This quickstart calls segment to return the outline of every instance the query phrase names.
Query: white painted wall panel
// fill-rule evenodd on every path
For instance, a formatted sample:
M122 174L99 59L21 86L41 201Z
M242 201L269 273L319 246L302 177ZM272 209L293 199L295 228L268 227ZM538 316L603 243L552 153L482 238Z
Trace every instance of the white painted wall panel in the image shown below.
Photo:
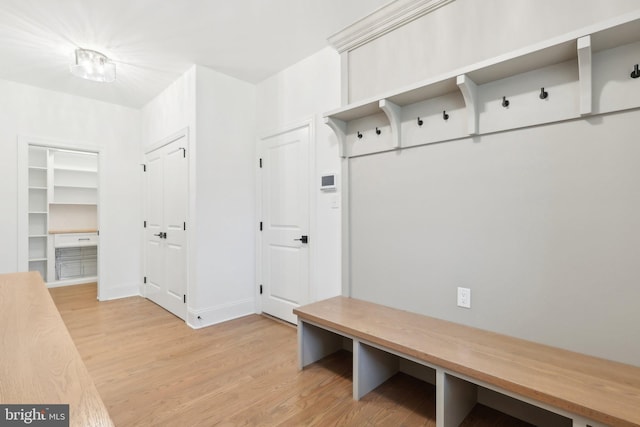
M351 159L351 224L352 296L366 300L640 366L640 317L636 303L640 298L640 265L636 260L640 239L640 169L636 166L640 153L636 132L640 111L632 111L494 134ZM456 287L472 288L471 309L456 308Z
M197 228L196 275L197 285L193 304L195 309L216 312L220 306L236 306L238 315L253 313L256 287L255 276L255 235L257 228L255 212L255 175L257 167L255 160L255 86L204 67L196 66L196 90L197 156L195 160L196 170L196 224Z
M185 128L190 128L191 137L195 138L195 123L196 117L195 113L196 75L196 67L192 66L188 71L142 108L142 141L145 148Z

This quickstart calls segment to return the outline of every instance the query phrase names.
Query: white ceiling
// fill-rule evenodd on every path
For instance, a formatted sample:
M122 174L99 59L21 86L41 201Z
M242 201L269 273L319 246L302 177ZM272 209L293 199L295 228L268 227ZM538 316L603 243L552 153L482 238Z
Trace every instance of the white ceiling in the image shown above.
M0 78L132 107L141 107L170 84L195 63L247 81L256 83L308 56L326 46L328 37L389 2L383 0L0 0ZM89 48L107 54L117 65L117 82L108 84L86 81L70 75L69 67L75 47Z

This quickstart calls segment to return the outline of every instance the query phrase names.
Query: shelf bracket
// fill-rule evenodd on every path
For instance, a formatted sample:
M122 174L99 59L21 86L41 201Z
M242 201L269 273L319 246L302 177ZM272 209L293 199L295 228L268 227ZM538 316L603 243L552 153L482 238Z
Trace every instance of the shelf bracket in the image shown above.
M347 126L345 122L341 120L328 117L324 117L324 123L330 127L333 131L338 139L339 147L339 153L340 157L344 158L348 157L347 149L346 144L346 132Z
M579 74L580 107L580 115L588 115L592 113L592 59L591 38L589 35L577 39L577 50Z
M465 74L457 76L456 82L463 96L465 103L467 114L467 133L470 135L474 135L478 134L478 128L477 85L468 75Z
M400 148L401 134L401 107L385 99L379 100L379 107L386 115L390 123L392 136L393 140L393 148Z

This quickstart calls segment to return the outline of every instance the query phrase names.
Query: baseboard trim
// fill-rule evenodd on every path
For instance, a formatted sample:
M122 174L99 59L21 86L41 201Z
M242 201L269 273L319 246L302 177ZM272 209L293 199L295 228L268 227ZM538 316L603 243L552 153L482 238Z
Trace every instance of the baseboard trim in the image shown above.
M87 277L72 279L59 280L51 282L46 283L47 288L53 288L71 286L81 285L86 284L93 283L97 282L97 276L90 276L92 277Z
M202 309L189 309L187 316L187 324L194 329L198 329L241 317L255 313L255 303L253 298L252 298Z
M99 290L98 301L104 301L112 300L136 296L140 296L139 288L138 283L131 283L131 284L114 287L108 287L108 285L100 284Z

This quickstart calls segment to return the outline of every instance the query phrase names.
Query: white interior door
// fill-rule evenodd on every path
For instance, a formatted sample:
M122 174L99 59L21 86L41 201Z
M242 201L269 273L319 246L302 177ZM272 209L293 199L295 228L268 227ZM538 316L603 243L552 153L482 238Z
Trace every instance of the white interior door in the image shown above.
M186 269L186 233L187 197L188 192L187 183L186 135L181 138L151 152L146 155L146 214L145 243L145 275L146 279L145 296L182 319L186 319L187 310L186 299L187 278Z
M262 308L264 312L295 324L296 319L292 312L293 308L308 302L309 294L309 245L311 241L308 235L309 225L309 203L308 166L309 126L263 139L263 163L262 167L263 199L262 274ZM306 243L303 236L308 237Z

